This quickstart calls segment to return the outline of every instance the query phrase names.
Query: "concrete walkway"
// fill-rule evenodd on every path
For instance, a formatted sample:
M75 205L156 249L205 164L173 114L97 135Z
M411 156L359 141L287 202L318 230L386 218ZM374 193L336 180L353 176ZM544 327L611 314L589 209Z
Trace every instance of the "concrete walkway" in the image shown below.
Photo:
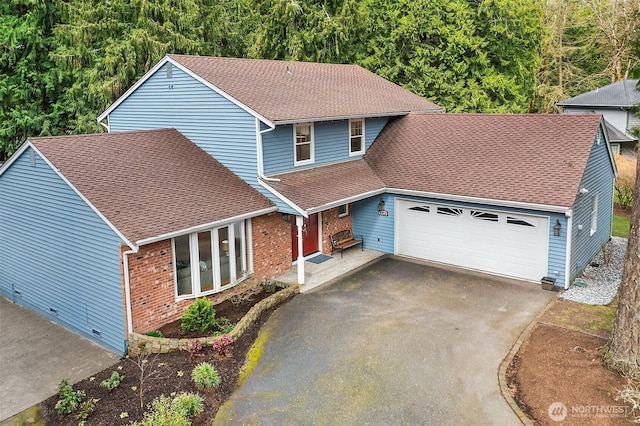
M56 393L58 383L64 378L69 379L70 383L75 383L100 371L119 361L119 355L109 351L74 333L15 304L0 296L0 420L6 419L23 410L41 402Z
M501 395L497 375L498 367L520 333L555 294L543 290L536 284L440 268L393 258L384 259L332 284L298 296L275 312L264 327L258 339L262 344L262 354L254 369L220 410L214 424L225 425L259 424L270 425L469 425L511 425L521 423Z

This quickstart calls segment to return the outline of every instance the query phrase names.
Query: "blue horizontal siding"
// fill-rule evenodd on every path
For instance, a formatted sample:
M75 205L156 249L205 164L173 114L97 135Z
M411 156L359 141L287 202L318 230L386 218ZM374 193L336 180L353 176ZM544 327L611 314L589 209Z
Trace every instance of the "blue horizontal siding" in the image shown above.
M167 63L142 84L109 115L109 125L112 132L135 130L165 128L175 128L232 171L241 178L257 189L256 118L246 111L186 73L174 66L171 77L166 76Z
M0 177L0 260L0 293L19 304L90 339L103 346L120 353L124 351L125 331L120 268L119 245L121 241L113 230L36 154L36 166L31 166L30 157L32 149L28 148ZM93 334L94 329L100 332L100 336ZM50 308L57 310L56 315Z
M314 122L314 164L302 166L294 166L294 144L293 125L278 125L274 130L263 135L263 153L265 174L269 175L287 172L300 169L320 166L353 159L358 157L349 155L349 138L350 134L349 125L349 120L337 120L339 121ZM369 148L387 122L387 118L370 118L365 120L365 147Z
M527 209L518 209L494 206L493 205L465 203L429 198L389 194L385 194L357 202L352 204L353 224L354 233L364 235L365 247L385 253L392 254L396 253L394 233L395 229L395 205L397 199L404 199L471 208L540 216L549 216L548 271L547 275L556 278L556 286L564 286L565 282L567 235L567 218L562 214L536 211ZM385 208L388 212L389 216L378 216L378 203L381 198L385 200ZM553 236L553 227L556 223L556 219L560 221L562 228L560 236Z
M393 197L386 194L355 202L351 205L353 234L363 235L364 239L364 247L370 249L389 254L394 254L394 221L395 219ZM378 216L378 204L381 198L385 201L385 209L389 212L389 216Z
M584 268L610 238L611 230L613 203L613 186L614 174L605 140L601 130L595 138L580 187L589 190L585 195L578 192L573 208L571 261L570 279L574 278L580 274ZM591 222L591 199L596 192L598 196L597 232L590 236Z

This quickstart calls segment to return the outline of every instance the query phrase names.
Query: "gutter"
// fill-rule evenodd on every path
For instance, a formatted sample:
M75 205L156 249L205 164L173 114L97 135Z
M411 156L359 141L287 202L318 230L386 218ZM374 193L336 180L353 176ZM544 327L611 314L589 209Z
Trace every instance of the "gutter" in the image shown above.
M446 194L427 192L412 190L406 190L394 188L387 188L386 192L390 194L408 195L413 196L439 199L443 200L463 202L478 204L485 204L506 207L532 210L566 214L571 212L570 208L562 206L549 205L512 201L507 201L494 199Z

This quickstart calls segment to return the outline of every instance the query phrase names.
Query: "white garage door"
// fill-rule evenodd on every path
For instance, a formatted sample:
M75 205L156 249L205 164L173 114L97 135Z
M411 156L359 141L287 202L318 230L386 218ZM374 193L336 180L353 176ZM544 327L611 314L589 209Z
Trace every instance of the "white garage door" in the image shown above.
M396 208L397 250L398 254L459 266L522 279L538 281L547 274L547 265L549 217L532 216L477 209L473 209L403 200L398 200Z

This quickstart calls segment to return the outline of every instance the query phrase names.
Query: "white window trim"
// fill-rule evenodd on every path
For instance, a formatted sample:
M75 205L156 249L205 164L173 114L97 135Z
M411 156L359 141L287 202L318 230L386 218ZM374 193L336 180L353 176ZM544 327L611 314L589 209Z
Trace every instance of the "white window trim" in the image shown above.
M345 204L342 206L345 206L345 212L343 213L339 213L339 215L338 217L340 218L348 216L350 212L349 209L349 204ZM339 207L341 207L340 205Z
M176 257L175 238L171 238L173 256L174 294L176 300L183 300L196 298L221 292L237 285L242 282L249 276L247 258L248 254L247 249L250 245L246 239L251 237L246 230L251 228L248 226L247 221L242 221L240 231L245 236L241 240L241 249L244 254L240 269L236 269L236 261L235 256L229 256L229 273L230 283L224 286L221 285L219 260L221 255L219 247L219 237L218 230L226 227L228 230L228 237L230 246L230 253L236 248L231 249L232 242L235 241L235 232L233 223L228 225L200 232L210 232L212 237L211 240L212 248L212 266L214 282L213 289L205 292L200 291L200 270L198 240L198 232L189 234L189 245L191 276L191 294L178 295L178 276L176 268ZM244 271L246 272L238 278L236 273ZM192 259L196 259L195 263Z
M299 166L304 165L313 164L315 155L314 154L315 149L314 148L315 143L314 142L314 122L306 122L304 123L297 123L293 125L293 146L294 166ZM297 126L305 126L310 125L310 158L307 160L297 161L296 155L297 141L296 134L297 136Z
M349 156L353 156L360 155L364 154L365 150L365 119L349 119L348 134L349 135L348 142ZM362 137L361 146L361 150L357 151L351 151L351 141L352 137L351 130L351 124L358 121L362 123L362 132L361 139Z
M591 221L590 232L590 236L592 236L596 233L597 229L598 206L598 193L596 193L592 196L591 201L591 216L590 214Z

